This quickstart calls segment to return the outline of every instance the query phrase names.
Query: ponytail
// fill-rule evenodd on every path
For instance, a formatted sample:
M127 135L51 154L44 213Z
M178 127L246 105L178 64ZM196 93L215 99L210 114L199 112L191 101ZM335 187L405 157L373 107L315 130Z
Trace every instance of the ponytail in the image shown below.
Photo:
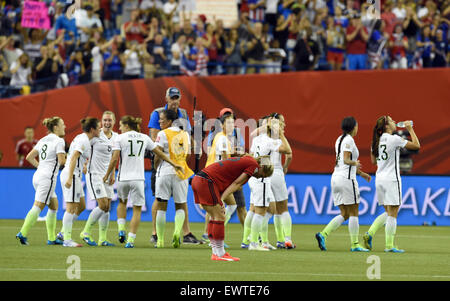
M80 121L82 128L82 129L85 133L89 133L91 129L96 129L98 125L99 121L97 118L91 117L87 117L80 120Z
M357 122L355 118L351 116L348 116L343 119L341 123L341 128L343 132L338 145L338 149L337 151L335 165L338 165L339 157L341 149L341 146L342 142L346 135L351 133L357 124Z
M130 116L131 115L126 115L125 117L124 115L121 119L122 124L127 125L132 130L137 131L135 132L140 132L140 125L142 122L142 118Z
M379 154L379 143L381 135L385 132L387 121L387 120L386 116L381 116L381 117L377 119L377 122L373 130L373 137L372 142L371 153L376 157L374 158L378 158Z
M344 137L348 134L344 132L341 137L339 142L338 147L336 158L335 165L338 165L340 151L341 149L341 145L344 138Z

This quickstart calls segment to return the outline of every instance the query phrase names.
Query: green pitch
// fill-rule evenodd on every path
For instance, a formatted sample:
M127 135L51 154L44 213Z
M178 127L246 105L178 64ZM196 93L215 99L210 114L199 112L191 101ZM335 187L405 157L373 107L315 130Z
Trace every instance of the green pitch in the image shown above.
M115 220L111 222L108 237L112 242L116 243L116 247L90 247L85 245L81 248L64 248L60 246L46 246L45 222L37 222L29 234L29 246L23 246L14 238L22 224L23 220L0 220L0 280L67 280L67 269L72 265L66 261L70 255L76 255L80 258L81 280L117 280L188 281L192 280L203 281L209 280L234 281L246 280L261 281L340 280L368 280L367 271L374 263L372 255L378 256L381 280L402 281L431 280L450 280L450 227L421 227L399 226L397 230L396 244L406 250L405 254L384 254L384 229L380 229L374 239L374 250L368 253L351 253L347 226L343 225L327 239L328 251L322 252L318 249L314 234L322 229L323 225L293 225L293 241L298 245L295 250L279 250L268 252L249 251L240 248L242 229L241 225L229 224L226 229L226 242L230 247L229 252L233 256L242 258L240 262L214 262L210 260L211 252L207 244L195 246L184 245L179 249L172 249L171 244L171 235L173 224L167 223L165 249L155 249L149 242L151 231L151 223L141 223L134 249L125 249L117 240L117 227ZM77 242L81 242L78 236L84 225L84 221L76 221L73 230L73 237ZM199 238L203 231L203 224L191 223L191 230ZM269 237L275 246L275 236L272 223L269 227ZM360 226L360 240L362 243L362 235L369 226ZM93 238L98 239L98 227L94 227ZM58 220L57 230L62 226Z

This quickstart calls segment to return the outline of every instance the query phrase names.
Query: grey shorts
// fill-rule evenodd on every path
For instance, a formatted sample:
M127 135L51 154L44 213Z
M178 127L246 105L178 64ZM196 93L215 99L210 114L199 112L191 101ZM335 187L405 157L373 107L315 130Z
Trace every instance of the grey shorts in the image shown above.
M242 189L240 189L233 193L233 197L234 196L236 203L237 207L246 207L244 194Z

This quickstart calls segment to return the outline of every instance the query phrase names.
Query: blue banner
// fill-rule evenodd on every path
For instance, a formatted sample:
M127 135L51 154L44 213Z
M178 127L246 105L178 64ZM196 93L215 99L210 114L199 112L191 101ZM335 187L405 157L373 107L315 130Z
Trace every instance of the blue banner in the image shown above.
M425 222L450 226L450 176L402 176L403 201L398 218L398 225L421 225ZM326 224L332 218L339 213L339 208L334 206L330 186L331 175L301 174L287 174L286 179L289 194L288 205L293 224ZM33 169L0 169L0 181L1 185L0 194L0 219L24 219L27 213L33 204L35 192L32 185ZM375 178L369 183L358 177L361 198L360 209L360 224L371 224L375 217L384 212L384 208L377 204L375 185ZM192 189L189 188L188 198L189 222L204 222L204 211L194 204ZM146 205L143 209L142 221L151 221L151 206L154 200L150 186L150 172L146 172ZM86 210L80 215L79 220L86 220L90 212L97 205L88 194L85 186L86 201ZM59 201L58 220L63 217L65 205L63 201L59 176L56 191ZM174 221L174 207L173 202L169 201L167 216L167 221ZM117 194L112 204L111 215L111 220L116 221ZM248 185L244 185L244 192L248 210L250 192ZM235 214L229 222L236 223L240 222ZM132 215L132 209L130 208L127 215L128 221ZM41 215L45 216L46 209Z

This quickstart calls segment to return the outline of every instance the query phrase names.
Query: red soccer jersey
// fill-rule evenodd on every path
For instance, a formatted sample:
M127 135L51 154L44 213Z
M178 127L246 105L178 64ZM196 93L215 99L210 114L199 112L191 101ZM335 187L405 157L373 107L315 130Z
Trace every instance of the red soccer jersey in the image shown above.
M202 170L202 171L206 173L215 184L218 188L221 193L237 179L242 173L246 173L250 177L257 171L259 166L257 162L253 157L249 156L245 156L241 157L233 157L226 160L220 161L212 164Z
M23 156L23 157L19 162L19 166L24 167L33 167L25 158L27 155L33 148L38 142L39 141L35 139L31 142L29 142L24 139L23 139L19 141L18 142L16 146L16 153L21 156Z

